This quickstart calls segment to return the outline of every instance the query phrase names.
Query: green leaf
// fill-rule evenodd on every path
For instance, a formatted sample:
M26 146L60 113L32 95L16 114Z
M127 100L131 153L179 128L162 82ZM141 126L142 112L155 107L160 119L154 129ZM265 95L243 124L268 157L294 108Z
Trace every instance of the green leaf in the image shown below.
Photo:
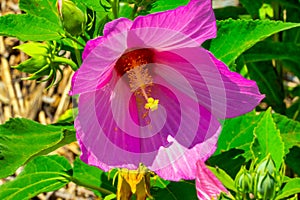
M58 0L20 0L19 5L20 9L27 12L29 14L34 15L38 17L41 17L53 23L61 25L60 17L58 12L57 1Z
M158 188L151 188L151 194L155 199L172 200L183 200L181 199L188 200L193 200L197 199L196 190L194 182L188 181L182 181L178 182L172 182L167 185L166 186L164 189Z
M248 156L244 155L246 159L251 159L251 154L249 153L250 147L250 145L253 140L253 131L261 117L261 115L257 115L253 112L234 118L230 119L226 119L224 125L218 141L218 147L214 155L218 155L222 152L227 151L234 148L244 150L247 155L247 151L248 152Z
M245 62L253 62L266 61L274 59L279 60L290 60L295 62L300 63L300 58L298 55L300 51L300 45L294 44L296 43L272 42L268 41L264 41L258 43L254 46L245 52L243 55Z
M213 167L207 166L213 173L222 183L225 187L235 192L237 192L234 181L225 171L220 168Z
M288 118L285 116L278 114L274 113L273 116L275 124L276 122L277 127L280 131L283 142L284 140L285 153L288 153L289 149L293 147L293 146L297 146L300 147L300 122L298 122Z
M187 5L189 1L190 0L175 0L177 1L171 0L158 0L154 3L153 7L150 12L152 13L157 12L169 10L174 9L180 6Z
M68 183L71 170L71 167L69 163L66 158L56 155L51 156L43 156L37 157L26 165L24 169L20 175L14 180L6 183L0 186L0 199L10 200L23 199L30 199L38 194L43 192L47 192L60 189Z
M106 13L105 9L104 8L101 4L101 3L105 3L106 2L102 2L93 0L75 0L74 2L77 4L82 4L89 8L90 9L99 13L101 12ZM107 7L109 5L108 3ZM106 4L105 5L106 7Z
M35 156L48 153L62 146L75 140L75 132L73 126L57 126L49 125L45 126L31 120L18 118L14 118L2 125L0 125L0 178L3 178L14 173L16 169L22 165Z
M115 192L116 190L114 186L113 188L112 180L108 175L108 173L104 172L98 168L93 166L90 166L81 161L79 158L76 158L75 162L74 160L73 178L77 184L84 186L89 186L89 188L97 190L103 188L109 191ZM104 193L105 195L108 193Z
M283 188L283 189L280 190L278 195L277 195L275 199L277 200L286 198L290 196L295 194L299 194L300 192L300 178L292 178L294 179L290 179Z
M131 5L130 7L128 3L120 3L119 12L119 17L121 17L130 18L133 10L133 8Z
M275 163L275 164L278 170L283 160L284 154L284 144L280 135L280 131L277 128L272 117L271 112L271 108L269 108L264 114L257 126L254 130L255 137L253 142L251 146L251 149L255 158L258 158L258 162L265 158L268 154L270 154Z
M234 118L230 119L226 119L221 133L218 142L218 147L214 155L214 157L218 155L222 155L222 152L227 152L228 150L236 148L237 149L244 150L245 154L241 154L248 160L253 156L249 153L251 143L253 140L253 132L259 121L260 121L263 114L257 115L253 112L247 114ZM275 113L272 115L276 126L280 131L281 136L284 143L284 151L286 155L289 151L294 145L300 147L300 123L291 119L287 118L286 116ZM220 166L219 164L215 163L216 164Z
M52 23L42 18L25 14L20 15L7 15L0 17L0 35L5 36L9 36L16 37L21 40L26 41L30 40L34 41L57 40L63 38L64 30L57 24Z
M155 187L164 189L164 187L165 189L170 182L170 181L165 180L156 175L155 177L154 175L154 177L150 179L150 183L151 187Z
M234 178L240 169L241 166L244 165L246 160L245 159L243 156L245 156L246 157L244 152L243 150L235 149L230 149L230 150L223 152L217 155L214 155L209 158L208 162L210 166L216 166L226 171L227 174L231 176L230 177ZM248 156L248 160L252 157ZM250 146L250 142L249 145L247 146ZM249 153L247 154L252 154L250 153Z
M226 20L217 22L218 27L217 38L212 40L210 46L210 50L216 57L220 59L228 65L234 62L235 59L245 51L254 45L254 44L275 33L285 30L300 26L300 23L285 23L280 21L260 20L235 20L230 19Z

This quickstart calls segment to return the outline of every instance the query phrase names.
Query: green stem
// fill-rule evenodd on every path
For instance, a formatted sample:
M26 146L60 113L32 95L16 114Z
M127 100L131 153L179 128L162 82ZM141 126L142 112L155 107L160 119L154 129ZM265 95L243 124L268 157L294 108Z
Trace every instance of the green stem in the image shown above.
M76 71L78 68L78 67L75 62L74 62L70 59L63 57L55 56L53 60L52 61L52 62L57 63L64 63L70 65L70 67L74 70L72 71Z
M137 11L138 7L135 3L134 6L134 7L131 13L130 18L133 20Z
M70 177L70 180L78 185L85 187L90 189L99 191L101 193L109 195L110 194L115 194L112 191L99 187L85 183L84 183L77 179L72 177Z
M71 34L67 33L66 32L66 37L70 39L76 43L83 47L85 47L85 44L82 44L78 39L74 38Z
M119 0L113 0L112 3L112 11L115 19L119 18L118 17L119 9Z
M82 62L81 57L80 51L79 50L77 46L78 44L73 41L74 51L76 59L77 62L79 66L80 66Z

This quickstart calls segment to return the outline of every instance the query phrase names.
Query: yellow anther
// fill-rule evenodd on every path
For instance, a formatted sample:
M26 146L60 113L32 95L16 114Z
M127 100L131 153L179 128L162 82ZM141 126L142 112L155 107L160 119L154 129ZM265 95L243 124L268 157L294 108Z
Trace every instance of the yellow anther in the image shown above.
M159 101L158 99L154 99L151 97L147 99L147 102L144 107L146 108L144 109L151 109L149 110L153 111L158 109L158 105Z

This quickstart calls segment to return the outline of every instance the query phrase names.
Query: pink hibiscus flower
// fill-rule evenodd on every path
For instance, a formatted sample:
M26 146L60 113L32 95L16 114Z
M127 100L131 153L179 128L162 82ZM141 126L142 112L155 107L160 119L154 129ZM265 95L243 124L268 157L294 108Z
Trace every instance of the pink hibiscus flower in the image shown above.
M105 25L104 35L88 42L83 53L83 64L73 77L71 95L79 94L78 107L79 112L75 122L77 136L82 152L81 159L88 164L96 166L106 171L117 167L135 169L142 163L161 177L168 180L195 179L196 173L196 161L201 160L205 161L215 150L221 127L219 120L240 115L250 111L260 102L263 97L260 93L255 82L246 79L234 72L230 72L225 64L215 58L211 53L200 46L205 40L216 37L216 26L214 14L211 5L211 1L205 0L191 0L189 4L173 10L138 17L133 21L123 18L117 19Z

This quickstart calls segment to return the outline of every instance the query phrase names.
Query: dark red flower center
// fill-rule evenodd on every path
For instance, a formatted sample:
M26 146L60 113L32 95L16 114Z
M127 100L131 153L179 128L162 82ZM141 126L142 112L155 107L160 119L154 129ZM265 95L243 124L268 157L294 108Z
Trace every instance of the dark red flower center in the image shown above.
M151 63L153 63L153 58L154 52L150 49L137 49L123 54L117 61L115 65L115 68L118 74L122 76L126 72L136 67L145 65Z
M123 76L125 73L128 78L128 83L132 91L135 95L137 99L143 98L145 101L144 108L148 110L156 110L158 107L159 100L151 97L151 87L153 83L153 78L151 74L149 69L151 65L148 64L153 63L153 58L154 54L153 50L149 49L138 49L131 51L124 54L118 59L115 65L115 69L120 76Z

